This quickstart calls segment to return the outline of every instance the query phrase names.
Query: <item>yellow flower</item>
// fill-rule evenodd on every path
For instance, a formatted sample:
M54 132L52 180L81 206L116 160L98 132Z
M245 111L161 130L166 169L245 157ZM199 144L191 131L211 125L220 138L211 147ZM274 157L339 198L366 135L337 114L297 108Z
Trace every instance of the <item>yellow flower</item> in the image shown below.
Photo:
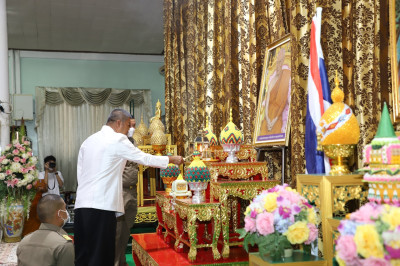
M275 193L270 193L265 196L264 201L264 208L269 212L270 212L274 211L277 207L277 200L278 194L274 192Z
M370 224L364 224L366 225L361 225L357 227L356 232L354 238L357 248L357 252L361 255L366 258L373 257L379 258L383 258L384 254L383 247L378 234L374 226Z
M400 259L394 259L390 260L390 262L391 264L389 265L394 266L400 266Z
M244 214L247 216L249 213L250 215L251 209L248 205Z
M346 266L346 264L343 260L338 257L340 256L337 256L335 257L339 265L340 266Z
M316 213L313 208L308 208L307 213L308 211L308 222L309 222L315 225L317 224L317 218Z
M400 225L400 208L390 208L386 214L385 212L382 216L382 221L386 223L390 226L389 230L394 230L396 227Z
M292 189L291 187L286 187L285 189L288 191L292 192L297 193L296 189Z
M300 244L304 242L308 239L310 231L308 227L306 222L303 222L299 221L293 224L294 225L289 226L288 230L283 234L287 236L288 241L292 244Z

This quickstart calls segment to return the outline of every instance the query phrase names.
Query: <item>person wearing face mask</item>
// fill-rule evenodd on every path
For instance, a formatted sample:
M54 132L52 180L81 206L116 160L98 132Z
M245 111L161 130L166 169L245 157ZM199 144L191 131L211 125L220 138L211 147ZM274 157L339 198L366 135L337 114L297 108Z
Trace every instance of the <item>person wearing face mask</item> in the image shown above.
M122 175L123 183L123 192L124 208L125 212L124 215L117 217L117 223L115 249L115 257L114 266L123 266L127 265L126 260L125 253L127 245L129 240L130 234L130 228L133 226L137 212L137 193L138 171L138 167L137 163L131 161L127 161ZM129 139L136 148L137 146L133 138L132 138L135 127L135 119L130 119L130 128L127 135Z
M40 199L37 208L37 213L41 222L39 229L32 233L24 237L18 246L17 250L18 264L20 266L39 266L52 265L65 266L74 265L74 257L75 259L74 247L72 240L62 228L69 219L69 215L66 209L66 205L63 199L59 195L49 194Z
M87 138L82 144L78 155L77 174L78 185L76 194L74 224L75 256L75 265L94 265L98 266L105 265L113 265L115 257L116 226L118 217L124 214L123 187L122 174L127 161L131 161L140 164L157 168L166 168L169 163L182 164L184 159L180 156L155 156L143 152L132 144L127 137L132 117L126 110L116 109L111 112L106 124L101 130Z

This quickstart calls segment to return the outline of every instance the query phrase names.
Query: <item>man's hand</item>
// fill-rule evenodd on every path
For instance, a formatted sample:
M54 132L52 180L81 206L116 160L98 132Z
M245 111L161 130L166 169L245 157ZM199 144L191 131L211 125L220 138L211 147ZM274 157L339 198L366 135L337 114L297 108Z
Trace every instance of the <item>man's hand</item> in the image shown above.
M172 163L178 165L182 164L184 161L182 156L168 156L169 158L169 163Z

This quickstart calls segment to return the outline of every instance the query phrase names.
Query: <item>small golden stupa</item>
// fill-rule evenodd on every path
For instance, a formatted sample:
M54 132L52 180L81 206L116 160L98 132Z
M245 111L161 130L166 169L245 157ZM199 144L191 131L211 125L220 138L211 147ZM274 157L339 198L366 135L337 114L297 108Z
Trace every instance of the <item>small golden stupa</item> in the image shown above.
M132 136L133 140L134 139L136 143L136 145L141 146L142 146L144 142L143 141L143 136L140 132L139 133L136 129Z
M319 127L317 130L319 150L321 145L324 152L328 157L334 159L333 164L331 168L330 175L337 175L348 174L350 172L346 164L346 158L351 156L353 154L355 145L359 142L360 132L358 122L350 107L343 102L344 98L344 93L339 87L339 82L336 70L335 84L336 86L331 95L333 104L325 111L320 120Z
M137 132L141 134L142 136L146 136L148 133L148 129L145 123L144 124L143 114L142 112L141 116L141 120L140 123L136 129L135 132Z
M244 142L242 133L239 129L232 121L233 121L232 114L232 109L230 109L230 120L226 126L225 126L221 132L220 137L220 141L221 145L228 144L243 144L243 142Z

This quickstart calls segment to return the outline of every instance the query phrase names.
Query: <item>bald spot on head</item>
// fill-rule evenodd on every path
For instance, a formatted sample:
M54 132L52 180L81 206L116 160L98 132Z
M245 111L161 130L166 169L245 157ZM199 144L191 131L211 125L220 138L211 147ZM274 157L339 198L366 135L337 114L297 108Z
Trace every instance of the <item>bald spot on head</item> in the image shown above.
M64 202L62 198L58 195L52 194L48 194L41 198L37 206L37 214L39 218L39 219L42 223L46 223L50 222L59 209L62 209L64 205Z
M109 125L119 120L123 123L128 119L130 119L132 118L130 114L126 110L122 109L114 109L110 114L107 121L107 125Z

